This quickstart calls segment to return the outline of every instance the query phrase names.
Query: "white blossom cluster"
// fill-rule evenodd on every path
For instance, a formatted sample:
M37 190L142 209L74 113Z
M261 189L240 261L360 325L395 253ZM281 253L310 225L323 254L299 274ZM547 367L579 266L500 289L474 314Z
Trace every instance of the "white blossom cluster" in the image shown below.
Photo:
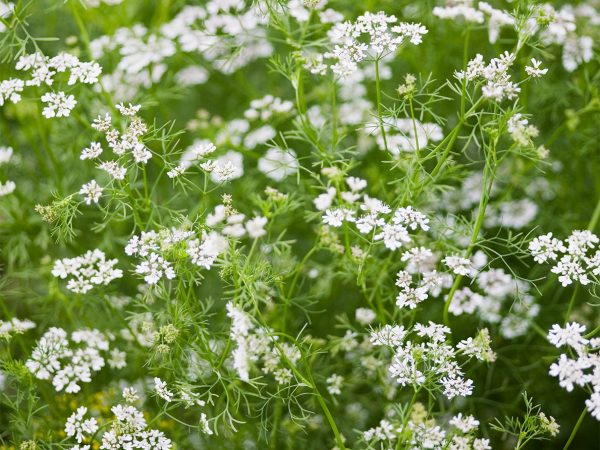
M53 276L63 279L68 278L67 287L70 291L77 293L84 294L91 290L96 285L106 285L115 279L121 278L123 274L122 270L115 268L118 261L117 259L106 259L105 253L98 249L94 249L87 252L83 255L77 257L60 259L56 261L51 272Z
M15 66L15 70L29 73L30 78L11 78L0 82L0 107L8 100L15 104L22 100L22 93L26 87L42 87L49 88L55 85L56 75L68 72L67 85L72 86L80 83L93 85L97 83L102 70L99 64L95 62L84 62L74 55L67 53L61 53L51 58L38 52L21 56ZM68 117L77 102L74 96L62 90L46 91L41 97L41 101L45 104L42 113L47 119L57 117Z
M82 329L74 331L70 335L62 328L52 327L40 338L30 357L26 362L26 366L37 379L44 380L51 380L57 392L76 393L81 389L80 383L88 383L92 381L92 374L99 371L108 363L109 367L119 369L126 366L125 354L117 349L110 350L110 342L111 336L95 329Z
M560 355L558 360L550 366L549 375L559 378L559 385L571 393L576 385L590 392L590 398L585 401L588 410L593 417L600 421L600 338L589 339L585 337L586 326L575 322L570 322L562 326L554 324L548 334L548 341L557 348L566 347L568 351Z
M36 325L33 321L25 319L26 320L21 320L17 318L13 318L9 320L0 320L0 338L9 338L14 335L18 334L22 334L28 330L35 328Z
M84 419L84 418L88 411L86 407L82 406L77 409L66 421L64 430L66 435L69 437L74 437L76 441L80 444L87 438L92 436L99 428L97 420L94 418Z
M249 108L244 111L244 117L250 121L257 120L265 122L270 121L277 117L283 116L285 117L294 111L294 104L290 101L282 99L269 94L261 98L253 100L250 103Z
M411 438L409 444L411 449L442 449L465 450L491 450L489 439L476 437L480 422L470 415L457 414L450 419L447 424L440 426L434 419L426 420L418 414L427 415L422 404L417 403L415 408L419 413L405 424L396 420L381 419L379 425L363 432L363 439L372 445L380 442L384 442L392 446L405 434L409 434Z
M551 270L553 273L557 274L562 286L568 286L575 281L585 285L591 282L589 276L597 277L600 273L600 250L595 250L600 240L595 234L587 230L575 230L563 241L556 238L550 233L534 238L529 244L529 252L537 263L543 264L549 262L555 263Z
M136 256L141 260L136 267L135 272L144 277L145 282L152 285L158 283L162 278L169 279L174 279L176 275L171 262L166 259L163 255L167 254L180 243L185 242L193 236L193 232L182 229L170 228L172 229L163 229L158 232L153 230L147 231L142 231L140 235L134 235L128 242L125 248L125 253L130 256Z
M475 5L475 0L447 0L444 6L436 6L433 10L433 14L441 19L452 20L456 21L457 19L462 17L467 22L482 24L488 21L488 30L489 40L491 44L495 43L499 37L501 27L505 26L514 28L516 22L514 18L505 11L493 8L488 2L478 2Z
M401 22L395 25L398 21L395 16L389 16L382 12L374 13L367 12L352 22L348 21L336 24L328 33L328 37L334 46L331 52L326 52L319 60L331 59L335 62L330 65L332 72L341 79L347 78L356 71L360 62L367 59L374 60L396 51L400 45L407 41L418 46L422 41L423 35L427 34L427 30L422 24ZM319 70L311 69L315 73L319 73Z
M455 264L454 273L461 274L468 276L473 280L470 285L457 289L449 306L449 312L456 316L467 314L476 314L483 320L491 324L498 324L500 333L505 337L509 339L524 335L529 329L533 319L539 314L540 308L534 301L534 297L529 293L531 287L526 283L513 277L500 268L489 268L483 271L483 267L487 264L487 257L481 252L477 252L469 259L454 257L458 259L449 264ZM448 257L443 261L448 264Z
M545 3L540 5L535 16L530 19L527 24L527 32L532 33L538 32L544 45L557 45L562 47L562 63L565 70L572 72L580 65L591 60L593 56L593 37L581 34L576 23L578 18L587 19L593 26L597 26L600 21L600 15L597 8L586 8L586 5L576 6L566 4L557 11L551 3ZM539 25L540 19L551 22L546 26Z
M119 404L111 408L114 418L109 429L103 433L100 448L102 450L117 450L128 448L135 450L169 450L173 448L171 440L167 438L163 432L155 429L149 429L145 418L143 412L131 405L123 405Z
M230 336L236 346L232 354L232 364L240 379L245 382L250 382L250 372L252 363L256 364L262 361L262 373L271 374L277 383L283 385L289 384L294 378L292 371L285 365L294 364L300 359L301 354L297 347L292 344L284 343L274 345L278 338L270 335L270 330L255 325L247 314L239 307L230 302L226 306L228 316L231 320ZM339 387L342 381L332 378L330 385Z
M215 142L218 146L242 146L246 149L253 150L273 140L277 135L275 118L290 114L293 109L293 103L271 95L262 98L251 101L250 106L244 113L244 118L234 119L226 123L217 134ZM182 174L195 163L201 161L200 166L205 172L210 173L212 180L217 183L222 183L243 177L244 171L244 159L242 154L234 150L230 150L214 159L204 159L218 148L213 143L205 139L198 139L182 153L179 164L168 173L169 177L174 178ZM259 158L257 166L259 170L272 180L280 181L297 172L299 165L296 153L293 149L276 146L272 146Z
M430 321L427 325L418 323L410 330L406 330L403 326L393 325L387 325L371 333L371 343L375 346L383 346L390 347L393 351L393 356L388 371L391 377L402 386L426 386L433 389L432 385L438 385L443 389L443 393L448 399L472 395L473 381L466 378L456 358L459 354L489 362L494 360L495 356L489 347L489 334L481 334L476 338L462 341L455 347L449 344L447 336L452 331L447 327ZM407 339L411 333L414 340Z
M142 136L147 132L148 128L144 122L137 114L142 106L138 105L125 105L121 103L115 106L122 118L128 122L126 127L113 126L113 117L109 114L100 115L92 122L92 127L105 136L106 143L117 159L104 161L99 159L104 150L102 144L96 141L90 143L90 145L82 150L80 159L97 161L97 167L107 173L114 180L124 180L127 173L127 167L123 164L125 155L130 155L134 163L146 164L153 155L142 141ZM104 189L93 180L83 185L79 193L84 196L86 204L97 203Z
M13 155L13 151L12 147L0 146L0 166L9 163ZM0 181L0 197L11 194L16 188L16 184L12 181L8 180L4 182L4 184Z
M331 206L338 197L337 188L331 187L324 193L315 198L314 203L317 210L326 212L322 217L323 224L335 228L340 228L346 223L352 223L363 234L370 235L374 241L382 241L387 249L394 250L404 246L411 241L409 230L415 231L420 229L426 232L429 228L429 220L425 215L409 206L399 208L393 212L389 206L380 200L361 193L367 186L366 181L355 177L348 177L345 182L351 190L339 192L339 197L345 206L337 207ZM362 202L358 201L362 198Z
M491 59L486 66L482 54L477 54L475 58L469 61L467 65L466 71L457 71L454 76L460 80L465 80L466 82L481 81L485 83L482 87L482 93L483 97L499 101L506 99L513 100L521 90L519 86L511 80L509 70L515 61L516 55L505 51L500 57Z
M199 394L185 389L180 389L177 396L169 388L166 382L158 377L154 377L154 391L156 395L168 403L175 401L182 403L186 409L197 406L202 407L206 405L206 402L200 398ZM212 435L214 433L207 418L206 413L202 412L200 417L200 421L202 426L202 432L208 435ZM131 397L131 391L124 391L124 398ZM134 395L133 399L136 399Z
M168 22L162 25L159 30L152 31L142 24L137 24L130 28L119 28L111 35L104 35L91 42L92 53L97 60L116 53L118 60L115 70L103 77L103 85L119 98L128 100L134 97L140 87L147 88L161 81L167 70L169 59L177 53L195 53L201 56L204 64L196 64L184 67L175 76L177 82L183 85L195 85L205 83L209 77L209 70L208 66L225 74L230 74L261 58L269 57L274 50L266 35L266 26L269 17L258 4L248 6L244 0L233 0L225 2L218 0L210 0L202 5L186 6Z

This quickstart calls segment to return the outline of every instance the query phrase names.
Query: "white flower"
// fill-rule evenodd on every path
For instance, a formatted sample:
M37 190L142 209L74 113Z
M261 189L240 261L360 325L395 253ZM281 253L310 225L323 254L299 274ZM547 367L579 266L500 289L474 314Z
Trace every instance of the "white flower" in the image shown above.
M344 381L343 377L337 374L333 374L326 379L327 384L327 391L332 395L340 395L342 386Z
M266 233L264 227L267 223L267 218L260 216L258 216L246 222L245 226L247 233L248 231L248 236L255 239L265 235Z
M79 82L87 84L94 84L98 82L98 78L102 72L102 68L98 63L94 62L78 62L78 64L71 67L70 78L69 76L68 85L73 85Z
M0 147L0 165L5 164L9 162L13 154L13 149L10 147Z
M120 104L115 105L116 109L124 116L131 117L135 116L139 111L141 109L141 105L132 105L130 102L128 106L126 106L122 103L118 103Z
M370 338L371 343L375 346L382 346L397 347L403 342L404 338L407 334L407 332L403 326L393 325L386 324L379 330L372 332Z
M328 209L331 205L336 194L336 188L330 187L325 193L321 194L315 198L313 202L317 210L322 211Z
M374 311L368 308L357 308L355 312L355 317L356 321L363 325L367 325L371 323L376 319L376 315Z
M443 261L455 274L465 276L471 276L475 271L470 260L456 255L452 255L444 258Z
M239 178L244 175L243 158L242 154L234 151L229 151L224 155L214 160L216 166L212 172L211 175L212 180L216 182L224 182Z
M591 394L590 399L586 400L585 403L590 413L596 420L600 421L600 392L596 391Z
M85 196L85 203L89 205L93 202L94 203L98 203L100 197L102 193L103 189L99 186L95 180L91 180L89 183L82 185L81 190L80 188L79 194Z
M554 260L558 257L558 253L562 253L566 252L566 248L561 241L553 237L552 233L550 233L534 238L529 244L529 250L535 261L541 264L549 260Z
M564 388L570 393L573 389L575 384L582 386L586 383L585 376L583 369L587 368L587 365L585 361L580 359L576 360L570 359L564 354L561 354L558 361L550 366L549 375L559 378L559 385Z
M565 324L564 328L557 324L554 324L548 334L548 341L556 347L559 348L565 345L569 346L578 351L589 342L588 340L583 337L586 327L575 322Z
M41 97L41 101L48 104L43 110L42 114L47 118L60 117L65 117L69 116L71 111L77 103L73 95L66 95L63 91L46 93Z
M460 413L451 419L449 423L454 426L458 429L463 433L468 433L475 430L479 427L480 422L470 415L464 416Z
M276 181L280 181L288 176L297 172L298 168L298 163L295 152L293 150L289 149L284 150L275 148L271 148L267 152L258 162L258 169L268 177Z
M380 233L374 236L374 241L383 240L385 247L391 250L395 250L411 240L408 233L407 229L403 226L398 224L389 223L384 225Z
M16 184L12 181L6 181L3 185L0 181L0 197L8 195L12 193L16 188Z
M81 160L90 159L94 159L98 157L102 152L103 150L101 144L97 142L92 142L89 147L83 149L83 150L80 157Z
M399 208L394 214L392 221L396 224L402 224L413 230L415 230L420 227L421 229L425 231L429 230L429 219L423 214L418 211L414 210L411 206L404 208Z
M78 443L80 443L85 439L86 435L92 435L99 429L96 419L94 418L83 420L84 416L87 412L87 407L79 407L76 412L69 417L65 425L65 432L67 436L72 437L74 436Z
M167 383L155 376L154 381L154 389L159 397L163 398L167 402L172 402L174 394L170 391L168 389Z
M124 180L127 170L125 167L119 166L117 162L113 161L106 161L98 165L98 168L105 171L112 177L116 180Z
M542 69L541 66L542 63L534 58L532 58L531 61L531 66L526 66L525 69L526 73L530 76L535 77L540 77L548 72L547 68Z

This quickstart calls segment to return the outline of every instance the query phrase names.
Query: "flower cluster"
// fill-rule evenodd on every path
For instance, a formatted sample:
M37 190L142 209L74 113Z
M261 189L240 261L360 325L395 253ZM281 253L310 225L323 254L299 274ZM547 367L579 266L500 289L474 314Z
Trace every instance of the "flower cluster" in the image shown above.
M515 18L505 11L493 8L488 2L478 2L476 6L473 0L449 0L445 2L445 6L436 6L433 10L433 14L441 19L452 20L456 20L461 16L465 21L483 25L487 18L488 24L489 43L495 43L499 37L501 27L505 26L514 27L516 23Z
M226 305L228 317L232 320L230 336L236 346L232 354L232 365L241 380L247 382L251 381L250 375L251 363L262 361L263 365L262 370L263 374L271 374L278 384L287 385L294 379L293 373L287 365L294 364L300 359L300 353L297 347L291 344L285 343L277 344L277 337L271 335L270 330L255 325L247 314L239 307L230 302ZM331 379L330 386L338 386L337 393L341 380Z
M559 276L559 280L563 286L567 286L576 281L584 285L590 284L590 275L596 276L600 275L600 250L590 254L596 247L600 240L595 234L587 230L575 230L563 241L556 238L550 233L534 238L529 244L529 250L535 261L541 264L548 262L556 262L551 271Z
M429 228L429 220L425 215L409 206L399 208L392 213L391 208L380 200L361 193L367 186L366 181L355 177L348 177L346 183L351 190L339 192L339 196L345 206L331 208L332 204L338 195L337 189L332 187L315 199L314 203L317 209L326 213L321 217L324 224L335 228L341 227L346 223L353 223L361 234L370 235L374 241L383 241L385 247L393 251L412 241L408 231L420 229L426 232ZM357 201L362 197L362 202Z
M436 385L442 388L445 396L449 399L472 395L473 381L466 378L456 358L460 354L489 362L494 360L495 356L489 347L489 334L485 340L486 333L474 339L463 340L455 348L449 344L447 335L452 331L447 327L430 321L427 325L418 323L410 330L406 330L403 326L393 325L387 325L371 333L371 341L374 346L383 346L391 348L393 352L392 360L388 370L391 377L402 386L422 386L434 390ZM414 340L407 339L411 333Z
M357 18L355 22L348 21L336 24L328 33L329 38L334 45L333 50L324 54L322 57L336 61L330 67L334 74L343 79L348 77L357 70L358 63L366 59L378 59L396 51L401 44L408 40L414 45L419 45L422 41L422 37L427 33L427 29L419 23L408 23L402 22L393 26L397 21L396 16L389 16L382 12L374 13L367 12Z
M63 279L69 278L67 284L67 289L76 293L84 294L91 290L96 285L106 285L115 279L121 278L123 274L122 270L115 268L118 261L117 259L111 259L107 260L105 253L98 249L87 251L84 255L73 258L65 258L56 261L51 272L53 276Z
M125 248L125 253L130 256L136 256L142 260L136 267L135 272L143 276L146 283L151 284L156 284L163 278L170 279L174 279L176 275L171 263L163 255L168 254L179 244L186 241L193 236L193 232L180 229L173 228L169 229L163 229L158 232L153 230L149 231L142 231L140 235L134 235L128 242Z
M0 147L0 166L9 163L13 155L13 151L12 147ZM16 188L16 184L12 181L8 180L4 184L0 181L0 197L11 194Z
M379 425L363 432L363 439L373 446L382 441L393 447L404 434L410 435L410 448L418 449L425 448L438 449L491 450L489 439L475 437L481 423L472 416L459 413L451 418L448 423L440 425L433 419L427 419L427 412L421 403L415 403L411 411L410 420L404 422L395 417L380 420Z
M486 66L482 54L477 54L475 58L468 62L466 71L457 71L455 75L457 79L467 82L478 81L483 81L482 93L483 97L492 99L496 101L500 101L506 98L510 100L516 98L521 89L517 84L513 82L508 72L515 61L516 55L505 51L500 57L491 59Z
M591 415L600 421L600 338L589 339L584 335L586 327L576 322L571 322L562 327L554 323L548 334L548 341L557 348L566 347L568 351L560 355L558 360L550 366L549 375L559 378L559 385L569 392L573 391L575 385L582 387L592 393L585 403Z
M38 52L22 56L18 59L15 67L17 71L29 72L30 78L12 78L0 82L0 107L8 100L15 104L21 101L21 95L25 87L53 86L57 80L54 78L61 73L68 73L67 85L72 86L79 83L88 84L96 84L102 71L100 65L95 62L82 62L74 55L67 53L61 53L51 58ZM63 117L69 116L77 102L74 96L61 90L45 92L40 98L45 105L42 113L46 118Z
M123 353L117 349L110 350L109 336L96 329L82 329L72 332L70 336L62 328L52 327L39 340L30 357L26 362L26 366L35 377L41 380L51 380L57 392L76 393L81 389L80 383L90 383L92 379L92 373L100 371L108 363L109 367L117 369L123 368L126 364Z
M163 432L153 429L149 429L143 413L132 405L124 405L118 404L110 409L115 416L109 429L103 433L100 448L102 450L116 450L124 448L130 448L133 450L172 450L172 441L166 437Z
M12 337L11 336L24 333L28 330L35 328L36 324L29 320L22 320L15 318L5 321L0 319L0 338L4 338L8 339Z
M248 7L243 0L234 0L224 3L217 0L212 0L203 5L188 5L183 8L168 22L163 24L158 31L150 31L145 25L137 24L129 28L119 28L111 35L104 35L91 41L92 53L97 60L115 53L118 62L114 71L104 76L103 81L104 87L121 99L132 99L140 87L149 87L162 81L170 58L179 52L200 54L205 63L214 69L225 74L230 74L260 58L269 57L273 51L272 45L266 38L266 25L268 19L259 4ZM193 64L180 69L174 77L180 84L189 86L203 84L209 79L209 71L201 64Z

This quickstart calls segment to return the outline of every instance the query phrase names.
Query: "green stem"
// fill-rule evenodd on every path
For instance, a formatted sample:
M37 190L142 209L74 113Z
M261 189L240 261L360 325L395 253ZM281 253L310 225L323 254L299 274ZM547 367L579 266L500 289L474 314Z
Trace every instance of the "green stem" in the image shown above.
M381 93L380 80L379 63L379 59L376 59L375 62L376 88L377 106L378 118L381 132L384 144L385 150L388 151L388 147L386 135L384 127L382 108Z
M563 450L567 450L570 446L576 435L587 413L587 407L585 407L580 415L578 420L570 435L568 440L563 448Z

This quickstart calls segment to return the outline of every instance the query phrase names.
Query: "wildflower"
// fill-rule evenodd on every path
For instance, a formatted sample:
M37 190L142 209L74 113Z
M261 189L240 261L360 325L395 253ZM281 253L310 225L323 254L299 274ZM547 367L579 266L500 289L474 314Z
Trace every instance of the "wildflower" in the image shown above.
M16 188L16 184L12 181L6 181L3 185L0 181L0 197L8 195L12 193Z
M374 236L374 241L383 240L385 247L391 250L395 250L411 240L406 228L399 224L389 223L384 225L380 233Z
M86 435L93 435L98 429L97 420L94 418L83 420L87 411L87 407L79 407L76 412L69 417L65 425L65 432L67 436L72 437L74 436L78 443L81 443L86 437Z
M104 162L98 165L98 168L105 171L112 177L116 180L124 180L127 170L127 169L118 165L116 161L107 161L109 162Z
M531 61L531 66L526 66L525 69L526 73L530 76L535 77L540 77L548 72L547 68L542 69L541 66L542 63L534 58L532 58Z
M529 245L529 250L534 258L535 261L539 263L544 263L550 259L554 260L558 257L558 253L566 252L566 248L561 241L553 237L552 233L550 233L538 237L532 240Z
M376 316L375 312L368 308L357 308L355 312L355 317L356 321L363 325L367 325L371 323L375 320Z
M335 63L330 66L333 73L342 79L349 77L358 67L358 63L367 58L375 59L380 58L385 54L393 52L407 39L414 45L419 45L422 41L422 36L427 33L427 29L420 24L400 23L390 28L390 24L397 23L397 18L393 16L387 16L383 12L373 13L366 12L365 14L358 17L354 23L346 22L336 24L328 34L334 45L333 51L323 54L325 58L333 59ZM367 43L362 43L358 39L367 34Z
M0 81L0 106L3 106L8 99L14 104L18 103L21 99L21 93L23 90L25 85L24 81L20 79L13 78L6 80Z
M264 227L267 223L267 218L260 216L258 216L248 221L245 225L246 230L248 233L249 237L256 239L266 234Z
M123 272L119 269L115 269L118 259L113 259L107 260L105 253L97 249L86 252L84 255L73 258L67 258L56 261L52 270L52 275L59 278L64 279L70 277L67 284L67 289L77 293L84 294L93 288L94 285L106 285L115 279L122 278Z
M116 109L124 116L131 117L135 116L139 111L141 109L141 105L132 105L130 102L128 106L127 106L122 103L118 103L120 104L115 105Z
M458 414L451 419L449 423L454 426L462 432L465 433L469 433L474 430L476 430L479 426L480 422L470 415L464 417L462 413Z
M88 183L83 185L82 186L79 192L79 194L84 196L86 204L90 205L92 203L98 203L98 202L103 190L97 183L94 179Z
M583 338L582 334L586 331L586 327L575 322L571 322L566 324L564 328L560 327L558 324L554 324L548 335L548 341L558 348L564 345L567 345L575 349L579 349L584 345L588 343L588 340Z
M70 76L68 81L68 85L73 85L79 82L87 84L94 84L98 82L98 78L102 72L102 68L98 63L94 62L78 62L77 64L71 67Z
M329 188L325 193L321 194L314 199L314 204L317 210L322 211L328 209L331 205L336 194L336 188Z
M87 159L93 159L97 158L101 154L103 150L101 144L97 142L92 142L89 147L85 148L84 149L81 154L80 159L84 160Z
M399 346L402 342L407 333L404 327L395 325L393 326L387 324L377 331L372 331L370 339L371 343L376 346L380 346L385 345L385 346L394 347Z
M296 158L296 153L290 149L283 150L275 148L271 148L267 152L265 156L259 159L258 164L258 169L268 177L276 181L280 181L292 174L296 173L298 166L298 162Z
M455 274L463 276L469 276L473 275L474 269L470 260L456 255L444 257L443 261Z
M340 395L342 386L344 381L343 377L337 374L333 374L326 379L327 384L327 391L332 395Z
M173 396L174 394L170 391L168 389L166 382L155 376L154 381L154 390L156 391L157 395L163 399L167 402L171 402L173 400Z
M47 106L43 110L42 114L47 118L60 117L65 117L69 116L71 111L75 106L77 102L72 94L67 96L64 92L59 91L55 93L46 93L41 98L42 102L47 103Z

